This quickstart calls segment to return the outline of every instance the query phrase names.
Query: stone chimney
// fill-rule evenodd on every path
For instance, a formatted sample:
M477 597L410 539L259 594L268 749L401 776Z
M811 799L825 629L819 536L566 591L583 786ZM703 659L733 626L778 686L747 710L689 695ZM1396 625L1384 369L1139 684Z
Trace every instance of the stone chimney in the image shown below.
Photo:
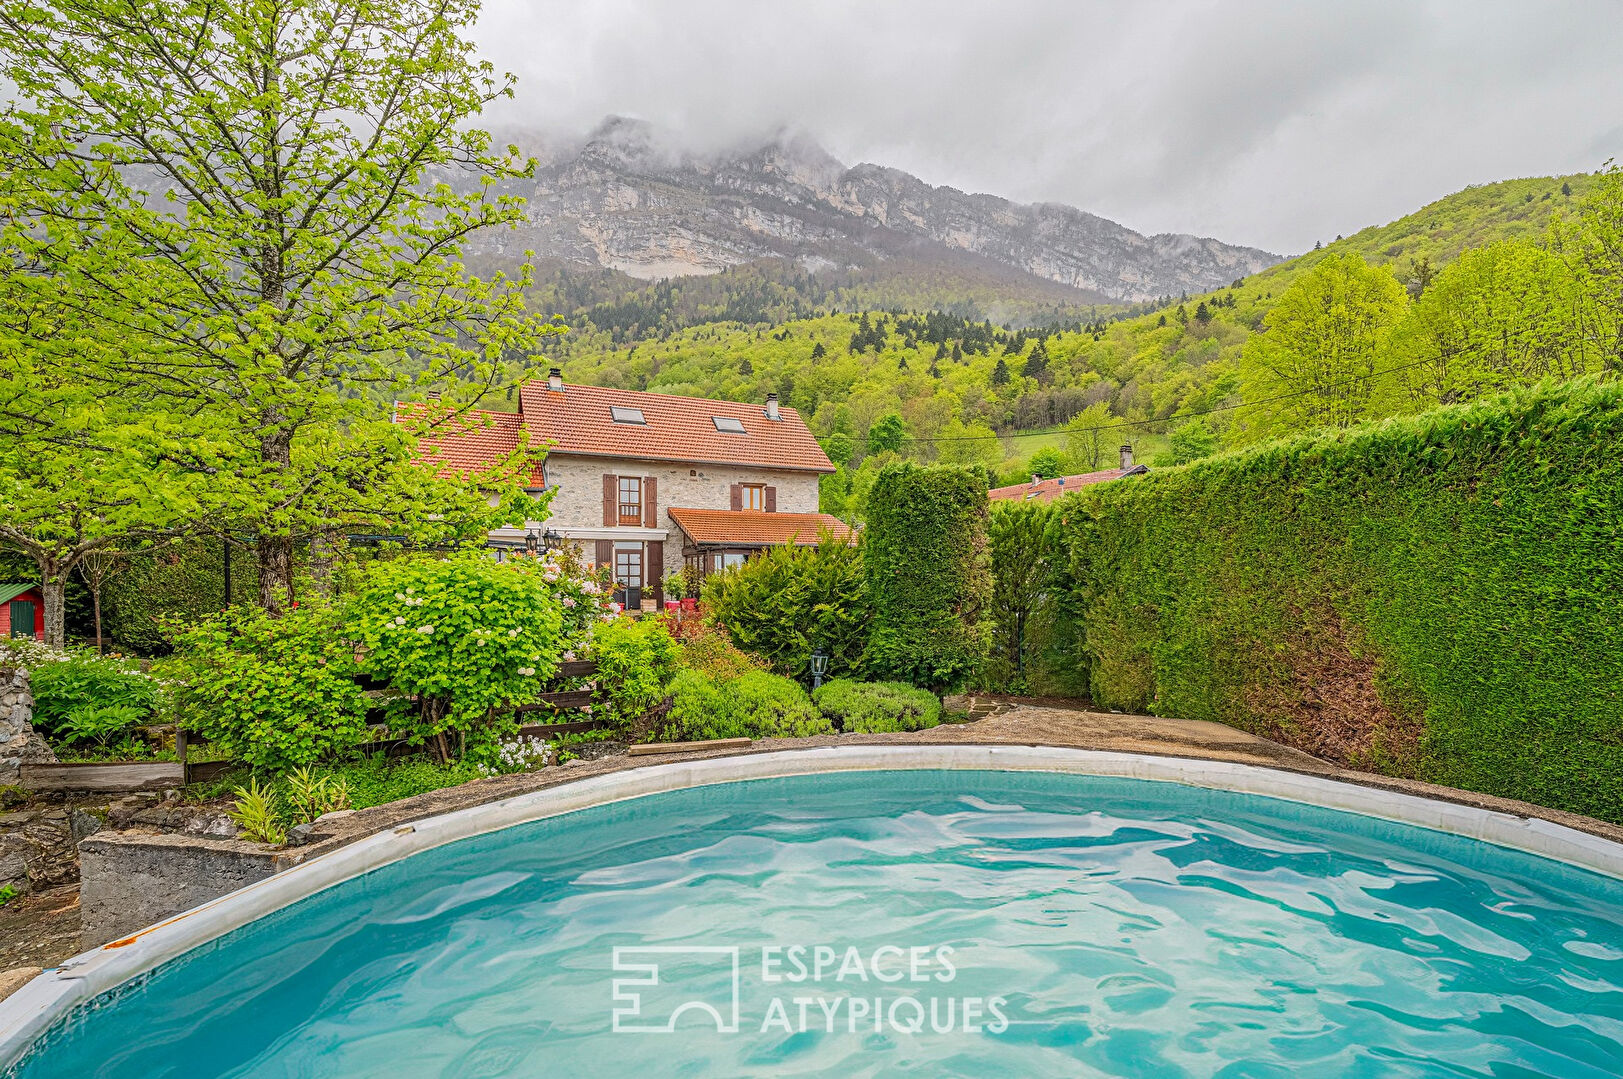
M768 419L772 421L778 421L781 419L779 409L778 394L774 392L767 394L766 399L765 413Z
M1132 468L1134 463L1133 448L1130 444L1125 444L1120 447L1120 469L1125 470Z
M1033 473L1031 479L1032 486L1038 485L1043 481L1039 474Z
M550 392L563 392L563 383L561 371L559 367L550 367L547 378L548 388Z

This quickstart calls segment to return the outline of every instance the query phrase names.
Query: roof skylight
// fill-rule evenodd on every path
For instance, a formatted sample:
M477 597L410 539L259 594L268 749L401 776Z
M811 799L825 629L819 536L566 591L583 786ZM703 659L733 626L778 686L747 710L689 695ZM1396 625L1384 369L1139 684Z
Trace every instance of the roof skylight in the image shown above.
M646 421L641 409L629 407L611 406L611 420L616 423L626 424L645 425Z
M744 434L746 431L742 421L733 417L712 416L712 420L718 432Z

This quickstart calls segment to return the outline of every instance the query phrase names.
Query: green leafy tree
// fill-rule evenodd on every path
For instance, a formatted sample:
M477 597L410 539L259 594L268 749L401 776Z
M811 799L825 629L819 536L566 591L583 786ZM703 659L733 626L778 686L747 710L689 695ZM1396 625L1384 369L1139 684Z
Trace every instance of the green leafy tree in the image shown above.
M1185 464L1216 452L1218 445L1218 435L1205 420L1197 417L1187 421L1172 430L1169 436L1169 452L1156 458L1156 463L1164 467Z
M1601 368L1604 346L1595 339L1603 319L1569 266L1557 256L1525 241L1509 240L1465 252L1433 279L1393 335L1391 354L1396 367L1389 383L1397 394L1396 406L1406 411L1456 402L1549 377L1563 379Z
M1115 431L1110 428L1118 421L1106 403L1098 402L1082 410L1067 424L1066 433L1067 455L1080 467L1091 472L1102 468Z
M955 418L943 426L937 434L937 462L944 465L977 465L987 469L996 469L1004 457L1003 444L992 429L983 423L965 423Z
M1574 220L1559 221L1552 231L1556 246L1576 274L1598 318L1586 334L1595 342L1601 368L1608 371L1623 370L1623 167L1610 163L1597 175Z
M1358 255L1329 255L1291 286L1265 318L1265 332L1251 337L1242 356L1242 394L1247 401L1268 401L1268 407L1249 410L1239 434L1247 440L1278 432L1325 426L1346 427L1377 414L1377 379L1389 330L1403 315L1409 298L1389 269L1369 266Z
M894 412L889 412L876 419L869 428L867 435L867 454L899 451L907 437L907 427L901 416Z
M999 502L992 506L987 529L992 579L988 609L992 626L986 674L988 684L1003 691L1021 693L1029 690L1031 669L1042 646L1039 629L1045 622L1046 608L1052 596L1053 558L1059 539L1050 533L1055 515L1052 504Z
M1065 455L1059 450L1052 447L1045 447L1033 453L1028 464L1028 472L1046 479L1054 478L1067 474L1069 470L1069 463Z
M0 9L0 72L14 89L14 105L0 125L0 163L9 193L6 237L22 284L72 312L85 335L117 344L92 356L79 374L107 394L141 401L151 412L188 417L217 456L212 482L231 493L240 526L258 534L260 600L273 611L286 605L296 540L336 527L475 532L493 522L483 492L414 471L415 433L510 380L548 328L525 311L521 294L529 273L480 281L459 264L459 247L471 234L519 220L519 201L497 194L491 181L524 173L526 165L472 125L484 105L512 91L461 35L477 14L476 0L267 0L250 4L124 0L23 0ZM391 424L387 400L432 384L445 394L436 406L411 413L411 426ZM498 518L513 518L521 468L516 462L479 483L498 490Z

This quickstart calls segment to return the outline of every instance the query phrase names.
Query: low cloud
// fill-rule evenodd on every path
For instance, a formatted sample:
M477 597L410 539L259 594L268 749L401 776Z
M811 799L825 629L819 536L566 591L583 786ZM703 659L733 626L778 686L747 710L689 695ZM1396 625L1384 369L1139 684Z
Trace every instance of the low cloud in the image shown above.
M1191 232L1287 253L1399 216L1467 184L1518 176L1589 171L1623 148L1615 107L1623 98L1623 6L1609 1L1532 4L1450 0L1312 4L1279 0L1191 0L1158 4L815 0L735 2L488 0L477 35L488 58L521 78L517 97L491 120L576 137L612 113L645 118L697 151L724 149L786 128L813 137L844 162L870 161L905 169L928 181L1030 201L1067 202L1147 232Z

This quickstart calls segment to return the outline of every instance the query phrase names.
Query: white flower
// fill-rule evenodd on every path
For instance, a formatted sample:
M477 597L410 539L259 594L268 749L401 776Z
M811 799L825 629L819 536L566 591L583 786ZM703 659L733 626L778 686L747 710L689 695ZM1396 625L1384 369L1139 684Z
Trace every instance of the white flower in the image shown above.
M565 596L562 601L563 605L567 608L572 608L576 606L576 601L571 597Z
M576 658L576 654L572 651L565 651L562 655L562 659L567 662L573 662Z
M403 593L397 592L394 597L398 601L405 601L406 597Z
M518 669L518 673L527 677L535 675L536 669L532 667L522 667Z
M429 634L434 632L435 627L432 625L425 625L417 628L416 632L423 634Z
M396 626L404 625L406 620L403 616L396 616L393 621Z
M509 638L516 638L519 634L519 630L516 628L514 628L509 630L508 634Z

